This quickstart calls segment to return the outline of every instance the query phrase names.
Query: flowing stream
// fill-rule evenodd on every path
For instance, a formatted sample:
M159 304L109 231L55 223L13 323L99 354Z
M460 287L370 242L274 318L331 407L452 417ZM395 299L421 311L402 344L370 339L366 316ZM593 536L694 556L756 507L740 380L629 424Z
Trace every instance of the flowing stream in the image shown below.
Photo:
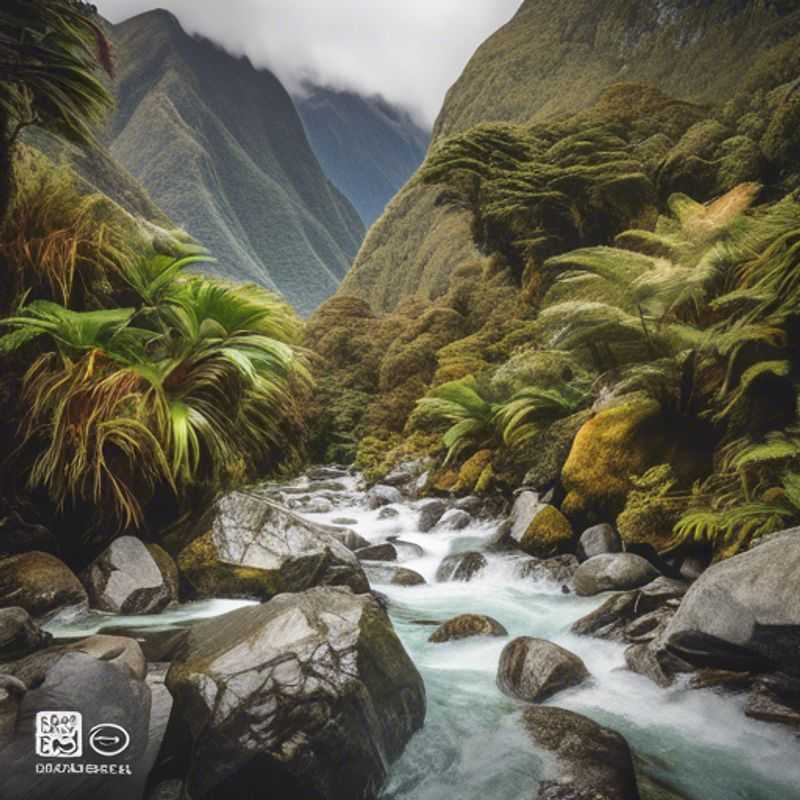
M494 686L499 653L512 636L531 635L554 641L582 657L592 676L591 682L553 697L550 703L588 716L623 733L634 751L641 771L691 800L800 800L800 741L785 727L752 721L743 714L744 697L679 687L665 690L624 668L623 645L570 634L570 624L599 605L605 597L584 598L563 594L558 586L516 576L517 556L485 552L488 566L468 583L435 581L436 568L448 554L482 549L498 523L476 523L461 531L420 533L416 503L394 506L398 516L380 520L378 511L366 510L356 476L346 478L333 512L304 514L310 520L327 523L349 518L349 525L373 544L395 537L423 548L423 556L406 547L399 563L422 574L429 584L412 588L377 584L374 588L388 596L394 627L424 678L429 702L426 723L394 766L383 794L384 800L532 800L536 780L548 774L548 761L538 757L519 723L523 704L506 697ZM125 625L170 627L191 618L214 616L242 605L241 601L217 601L189 604L153 617L124 618L95 615L79 623L51 630L58 635L90 634L105 627ZM489 614L507 627L509 638L475 638L438 645L427 642L435 624L466 612ZM293 493L303 489L306 478L286 487Z

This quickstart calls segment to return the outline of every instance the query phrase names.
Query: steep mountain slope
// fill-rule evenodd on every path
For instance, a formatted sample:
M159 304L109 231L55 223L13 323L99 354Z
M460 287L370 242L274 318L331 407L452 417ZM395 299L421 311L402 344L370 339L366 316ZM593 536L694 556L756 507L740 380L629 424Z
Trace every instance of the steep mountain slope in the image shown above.
M253 281L280 291L302 312L310 312L336 289L361 241L364 229L353 207L325 176L307 140L292 100L273 73L254 69L248 60L234 58L208 42L189 37L170 13L154 10L113 27L118 66L118 106L109 129L111 154L141 182L162 210L210 249L218 259L217 271L224 276Z
M422 163L430 140L430 132L421 128L407 112L391 106L379 97L365 97L352 92L338 91L317 86L308 86L308 94L295 100L312 146L326 174L354 205L366 225L371 225L381 214L389 201Z
M751 84L755 92L783 47L792 47L791 38L800 35L800 10L794 0L611 0L600 4L591 0L526 0L514 18L480 47L450 91L434 128L434 142L480 122L501 121L527 123L588 108L610 84L621 81L648 81L675 97L713 105L733 99L736 88ZM475 256L466 212L437 204L438 190L416 184L412 178L368 234L356 260L338 293L366 299L376 311L391 310L408 295L428 299L441 295L453 270L469 255Z

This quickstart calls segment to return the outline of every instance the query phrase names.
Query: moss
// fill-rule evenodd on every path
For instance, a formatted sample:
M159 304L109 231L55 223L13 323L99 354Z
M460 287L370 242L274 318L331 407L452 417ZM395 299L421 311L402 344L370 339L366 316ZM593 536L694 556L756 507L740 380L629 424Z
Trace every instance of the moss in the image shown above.
M581 379L585 379L588 375L572 355L563 351L551 350L540 350L531 348L515 354L495 372L491 382L492 389L498 398L507 399L529 385L541 388L552 388Z
M798 172L797 164L800 159L800 92L794 84L789 88L783 91L783 98L772 116L766 131L761 141L761 147L765 156L772 164L781 169L788 169Z
M489 492L495 482L496 478L495 471L492 463L488 463L484 468L474 486L474 492L479 495Z
M677 483L671 464L664 464L652 468L640 477L632 479L632 490L628 496L624 510L617 519L617 528L622 539L628 545L649 544L658 552L668 551L673 545L675 540L673 529L688 506L686 499L676 495L672 491Z
M459 479L459 472L453 469L442 469L433 476L432 487L435 491L448 493L452 491L457 484Z
M721 191L729 191L740 184L751 181L758 181L762 174L762 168L763 156L757 143L747 136L737 135L722 142L716 152L719 162L718 166L717 185Z
M569 521L562 512L552 506L546 505L536 515L520 540L520 548L529 555L541 558L548 558L565 551L573 543L574 535L573 529Z
M466 461L459 470L457 483L453 487L453 491L459 493L471 493L477 490L477 486L483 477L487 467L490 467L493 455L492 450L484 449L477 452Z

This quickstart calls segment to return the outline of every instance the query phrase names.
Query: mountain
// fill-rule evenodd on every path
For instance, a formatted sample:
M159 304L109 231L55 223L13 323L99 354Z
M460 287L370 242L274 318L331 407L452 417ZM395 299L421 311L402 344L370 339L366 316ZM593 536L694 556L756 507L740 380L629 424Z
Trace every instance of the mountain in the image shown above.
M430 140L430 132L421 128L407 112L389 104L380 97L365 97L356 93L309 85L304 95L296 98L296 104L311 144L326 174L354 205L366 225L371 225L383 212L389 201L422 163Z
M645 81L678 98L706 105L733 99L740 87L753 86L753 92L760 91L800 31L800 10L795 0L616 0L600 3L595 0L525 0L515 17L480 46L449 93L434 127L434 145L443 138L484 122L530 123L589 108L608 86L621 81ZM468 257L479 255L472 242L468 212L437 201L438 191L412 180L389 205L383 217L372 227L339 293L366 299L377 312L391 310L406 297L435 298L445 293L451 272ZM774 74L773 85L782 83L780 74Z
M334 291L353 259L363 236L363 225L352 205L325 175L310 146L291 97L272 72L255 69L247 59L233 57L210 42L186 35L176 18L166 11L151 11L111 27L118 67L117 106L108 130L108 145L112 156L139 181L165 213L211 250L218 261L215 269L221 276L252 281L281 292L300 312L309 313Z

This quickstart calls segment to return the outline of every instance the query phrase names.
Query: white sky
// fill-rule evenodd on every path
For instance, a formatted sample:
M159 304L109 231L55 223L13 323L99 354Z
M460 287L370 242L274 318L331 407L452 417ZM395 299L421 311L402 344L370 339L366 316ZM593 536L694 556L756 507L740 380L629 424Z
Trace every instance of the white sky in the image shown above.
M446 93L480 43L511 18L523 0L154 0L93 0L102 14L112 22L119 22L135 14L158 7L172 11L190 33L198 33L218 43L234 54L247 54L255 65L273 69L290 91L297 92L305 79L327 86L383 96L389 101L408 109L427 125L432 125Z

